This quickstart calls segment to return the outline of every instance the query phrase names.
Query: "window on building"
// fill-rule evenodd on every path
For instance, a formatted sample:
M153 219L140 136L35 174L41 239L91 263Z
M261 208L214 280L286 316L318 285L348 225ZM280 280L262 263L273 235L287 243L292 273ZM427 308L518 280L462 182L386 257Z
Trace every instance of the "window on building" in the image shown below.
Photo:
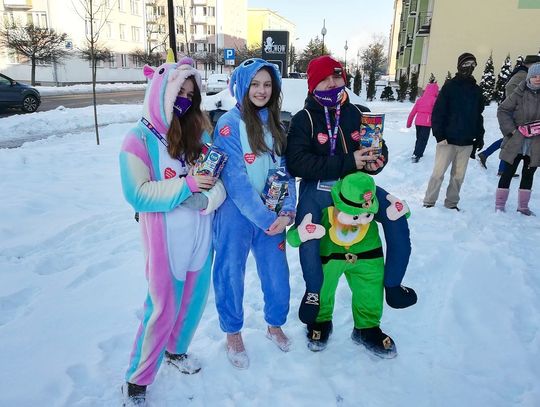
M185 44L181 43L180 46L180 52L184 53L185 51Z
M43 28L47 28L48 26L47 21L47 17L46 13L42 12L33 12L27 14L27 23L30 24L34 25L36 27Z
M130 0L130 6L131 14L136 15L140 15L140 0Z
M206 34L209 35L215 35L215 26L213 25L207 25L209 26L205 26L207 27L207 31Z
M112 24L111 22L107 22L105 25L105 30L107 38L112 38Z
M216 52L216 45L212 43L210 44L209 45L209 52L214 53Z
M190 43L189 46L190 52L192 53L196 52L195 44L194 43Z
M140 28L135 26L132 26L131 29L131 33L132 41L136 42L140 42Z
M207 7L208 16L213 17L215 17L215 7L209 7L211 6Z
M119 36L120 40L126 40L125 27L125 25L123 24L119 24Z
M124 12L125 11L124 0L117 0L118 2L118 10L122 12Z
M165 6L161 5L162 6L157 6L157 14L158 16L162 16L166 15L165 8Z
M183 7L181 6L176 6L176 11L175 9L176 13L175 11L176 16L181 17L183 17Z
M195 34L196 32L196 25L193 25L193 23L190 27L190 34Z
M128 66L128 55L126 54L120 54L121 67L123 68L127 68Z
M135 67L139 68L143 66L144 64L142 60L139 56L133 55L132 58L132 62Z
M161 34L162 34L166 32L165 29L165 25L163 24L159 24L158 27L158 33Z
M116 54L112 53L111 56L111 57L108 62L109 64L109 68L117 68L116 59Z

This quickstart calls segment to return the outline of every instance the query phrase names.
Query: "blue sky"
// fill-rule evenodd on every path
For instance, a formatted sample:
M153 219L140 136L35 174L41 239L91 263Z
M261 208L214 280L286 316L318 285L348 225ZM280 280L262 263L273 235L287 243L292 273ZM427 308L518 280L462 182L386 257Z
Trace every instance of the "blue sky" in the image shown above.
M248 0L248 8L269 8L296 24L296 37L300 37L295 43L296 48L303 48L309 40L317 35L321 38L321 29L325 18L327 32L325 39L325 43L335 55L343 59L345 55L344 45L346 40L348 46L347 61L355 61L358 49L363 48L372 41L373 34L385 37L387 46L392 21L394 0L253 0Z

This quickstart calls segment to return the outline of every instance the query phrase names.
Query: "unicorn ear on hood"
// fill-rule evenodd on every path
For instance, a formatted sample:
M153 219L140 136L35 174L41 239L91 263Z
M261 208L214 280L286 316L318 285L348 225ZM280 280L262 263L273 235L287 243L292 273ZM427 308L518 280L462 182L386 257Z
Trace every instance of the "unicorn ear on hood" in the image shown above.
M144 65L143 69L143 73L146 78L150 79L153 77L155 70L155 68L148 65Z

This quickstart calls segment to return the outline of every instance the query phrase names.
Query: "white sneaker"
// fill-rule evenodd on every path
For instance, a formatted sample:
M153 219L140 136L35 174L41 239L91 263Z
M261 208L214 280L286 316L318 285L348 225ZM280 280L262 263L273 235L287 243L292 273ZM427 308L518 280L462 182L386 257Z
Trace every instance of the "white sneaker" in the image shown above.
M283 352L287 352L290 350L291 342L287 336L284 333L280 327L268 326L266 336L269 339Z
M201 369L201 363L196 357L189 355L185 353L181 354L173 354L166 351L165 355L168 364L178 369L181 373L186 374L194 374L198 373Z
M229 360L233 366L239 369L247 369L249 366L249 358L245 349L242 338L240 332L233 334L227 334L227 341L226 345L227 351L227 356Z

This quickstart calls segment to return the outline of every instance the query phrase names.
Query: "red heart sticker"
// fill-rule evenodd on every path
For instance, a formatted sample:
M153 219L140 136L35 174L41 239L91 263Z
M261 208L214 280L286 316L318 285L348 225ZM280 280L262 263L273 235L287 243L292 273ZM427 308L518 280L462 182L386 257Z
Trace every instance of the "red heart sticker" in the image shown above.
M316 228L315 224L307 224L305 228L308 233L310 233L310 234L315 232Z
M328 140L328 135L323 133L318 133L317 138L318 142L321 144L325 144Z
M351 138L355 141L359 141L361 137L360 133L359 131L355 131L351 134Z
M253 153L248 153L244 154L244 156L245 161L249 164L252 164L255 160L256 159L256 155Z
M278 244L278 248L283 251L285 250L285 241L283 241Z
M219 134L222 136L227 137L230 135L231 131L229 126L227 125L226 125L219 130Z
M398 212L401 212L403 209L403 205L402 203L398 201L399 202L395 202L395 206Z
M167 167L164 172L165 179L170 179L176 177L176 173L172 168L168 167Z
M371 200L372 198L372 192L370 191L368 191L364 193L363 198L366 202Z

